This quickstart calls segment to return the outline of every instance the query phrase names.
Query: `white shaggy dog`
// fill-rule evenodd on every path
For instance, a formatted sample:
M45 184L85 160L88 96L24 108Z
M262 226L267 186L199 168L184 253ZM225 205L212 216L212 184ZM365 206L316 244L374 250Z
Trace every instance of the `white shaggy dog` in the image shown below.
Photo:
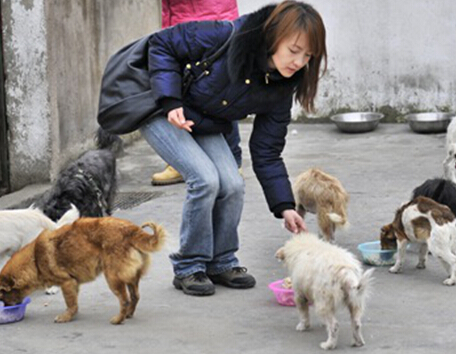
M32 207L24 209L0 210L0 269L10 256L21 248L34 239L44 230L53 230L58 228L63 225L71 223L79 217L79 211L73 204L70 210L65 213L57 222L54 222L40 210Z
M347 215L347 205L350 197L338 179L328 174L317 168L311 168L299 175L293 185L293 191L298 213L304 218L307 211L317 215L319 230L322 237L329 242L334 242L334 235L336 228L340 227L345 228L349 226Z
M445 179L452 181L454 183L456 183L456 120L454 117L447 128L446 141L446 157L443 163L444 175Z
M299 331L310 329L309 308L309 303L313 303L317 315L325 321L328 337L326 341L321 343L320 347L324 349L334 349L337 344L339 327L336 317L337 310L345 305L350 313L354 340L352 345L358 347L365 344L361 331L361 319L365 306L365 299L374 268L364 272L360 263L353 254L342 248L319 239L317 235L309 233L302 233L291 238L276 254L277 258L284 261L289 271L295 295L295 302L300 315L300 321L295 329Z

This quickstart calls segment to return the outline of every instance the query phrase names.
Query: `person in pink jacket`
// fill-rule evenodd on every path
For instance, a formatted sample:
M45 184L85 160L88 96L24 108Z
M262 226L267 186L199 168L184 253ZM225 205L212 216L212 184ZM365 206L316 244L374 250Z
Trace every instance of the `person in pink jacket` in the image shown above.
M209 20L233 20L239 17L238 8L236 0L162 0L162 28L166 28L183 22Z
M236 0L162 0L162 29L184 22L208 20L233 20L239 17L237 2ZM151 181L153 185L166 185L183 182L182 176L172 166L167 165L165 169L161 172L153 174ZM239 168L241 168L242 160L242 152L239 143L240 143L239 132L237 123L233 123L233 131L225 137L234 155Z

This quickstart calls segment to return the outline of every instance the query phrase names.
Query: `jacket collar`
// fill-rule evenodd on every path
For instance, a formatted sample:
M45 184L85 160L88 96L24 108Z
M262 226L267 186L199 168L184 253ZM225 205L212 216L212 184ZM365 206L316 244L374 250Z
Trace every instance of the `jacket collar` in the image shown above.
M243 80L251 77L254 72L258 70L265 74L268 70L268 55L265 41L262 29L264 23L276 5L268 5L251 14L245 15L236 20L236 32L230 44L228 51L228 73L232 82Z

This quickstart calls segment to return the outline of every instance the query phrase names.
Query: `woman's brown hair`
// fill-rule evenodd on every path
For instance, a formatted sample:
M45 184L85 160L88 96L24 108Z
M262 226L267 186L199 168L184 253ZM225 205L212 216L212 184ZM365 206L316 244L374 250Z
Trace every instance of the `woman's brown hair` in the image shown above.
M303 107L306 111L310 112L314 111L314 101L317 91L318 81L320 77L320 68L322 60L324 59L323 75L327 68L326 37L326 32L324 24L321 17L317 11L311 6L302 2L287 0L277 5L266 21L263 28L265 35L267 48L270 55L276 52L280 42L284 39L298 32L304 32L309 36L310 48L312 52L312 56L306 67L302 69L303 73L302 80L298 83L296 91L296 99Z

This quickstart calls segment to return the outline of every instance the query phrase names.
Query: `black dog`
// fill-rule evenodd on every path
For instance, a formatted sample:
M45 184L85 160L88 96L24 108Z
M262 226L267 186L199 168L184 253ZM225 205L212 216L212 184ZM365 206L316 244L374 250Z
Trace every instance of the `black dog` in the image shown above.
M97 133L96 140L98 150L89 150L61 171L51 189L45 193L34 205L40 209L50 218L55 221L61 218L64 213L71 208L71 204L74 204L80 212L81 217L85 216L100 217L104 215L111 215L117 187L116 178L116 153L122 150L122 142L121 138L106 132L100 128Z
M412 200L418 196L424 196L430 198L439 203L448 206L456 216L456 185L452 182L448 180L441 178L427 179L423 184L414 189L412 195Z

